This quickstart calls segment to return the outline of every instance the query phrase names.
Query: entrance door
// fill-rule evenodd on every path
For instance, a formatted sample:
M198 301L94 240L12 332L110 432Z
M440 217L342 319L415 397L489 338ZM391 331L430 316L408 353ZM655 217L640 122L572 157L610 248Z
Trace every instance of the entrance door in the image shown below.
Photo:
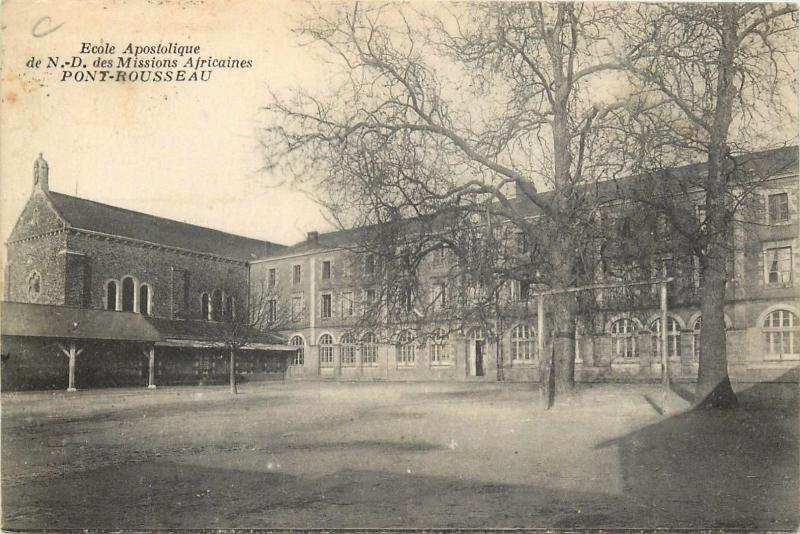
M483 376L484 374L483 356L484 350L484 340L475 340L475 376Z

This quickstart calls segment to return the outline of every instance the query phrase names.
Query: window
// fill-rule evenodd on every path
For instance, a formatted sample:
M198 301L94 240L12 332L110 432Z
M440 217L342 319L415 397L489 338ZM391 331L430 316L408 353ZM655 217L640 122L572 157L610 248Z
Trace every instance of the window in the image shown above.
M292 276L292 281L294 285L300 284L301 282L302 276L301 265L293 265Z
M303 306L302 297L296 296L292 297L291 320L294 322L300 321L302 318L303 310Z
M270 268L268 271L268 288L271 289L275 287L277 282L277 270L274 268Z
M511 289L511 298L513 302L525 302L529 299L530 289L530 283L526 281L512 280Z
M706 209L705 205L695 205L695 218L699 227L702 227L704 225L706 218Z
M326 318L332 318L332 296L329 292L325 294L322 294L321 299L321 318L325 319Z
M631 221L628 217L622 217L618 222L618 233L621 238L629 238L632 236Z
M117 282L113 280L109 280L106 285L106 301L105 310L117 310Z
M354 315L354 311L353 292L344 292L341 296L342 313L342 317L351 317Z
M764 356L766 360L795 360L800 359L800 348L798 344L800 333L800 322L795 314L788 310L780 309L772 312L766 317L763 325L764 343L765 341Z
M398 367L409 367L415 365L415 348L413 334L409 331L403 331L398 338L396 361Z
M293 336L290 340L290 345L292 346L299 347L293 358L292 365L299 366L304 365L304 342L302 336Z
M374 274L375 270L375 258L373 254L368 254L364 259L364 268L363 270L365 274Z
M28 296L35 299L40 294L41 290L41 276L36 270L30 273L28 280Z
M139 305L140 313L146 315L150 315L151 298L151 294L149 286L145 284L141 284L139 290Z
M273 323L277 321L277 299L270 299L267 301L266 318L268 322Z
M772 224L785 222L789 220L789 214L788 193L778 193L768 195L768 207L769 223Z
M377 365L377 343L375 333L367 333L363 336L361 349L362 353L362 364L368 366L373 366Z
M368 310L373 307L376 301L376 290L373 288L369 288L364 291L364 299L365 306Z
M530 362L534 360L534 339L532 335L533 329L527 325L518 325L511 331L511 354L512 362Z
M201 315L203 319L207 320L211 320L212 318L211 314L210 299L209 295L207 293L203 293L201 297Z
M615 357L629 359L638 357L636 345L636 330L635 325L632 320L623 318L616 321L611 325L612 349Z
M692 351L693 361L699 361L700 355L700 333L702 325L702 317L698 317L694 323L692 327L692 341L693 349Z
M326 260L322 262L322 279L325 280L330 280L331 278L332 269L331 265L331 261Z
M134 312L135 288L135 283L132 277L125 277L122 281L122 311Z
M414 300L413 297L413 292L412 288L408 287L402 287L399 291L399 307L400 311L405 312L411 312L413 309Z
M691 257L692 263L692 279L693 287L697 288L701 288L703 285L703 272L700 257L694 255Z
M781 246L783 247L765 248L765 266L766 282L769 284L790 284L792 281L792 246Z
M332 336L328 334L323 334L319 339L319 358L321 367L332 367L334 359L333 360L334 349Z
M431 291L431 308L434 310L440 310L444 309L447 305L447 287L445 283L441 282L436 283L432 284Z
M680 326L674 318L668 316L667 321L667 356L670 358L679 358L681 354L681 337ZM652 353L653 358L660 361L661 353L661 319L659 318L652 322L650 329L652 333L651 339Z
M233 321L236 317L236 313L235 300L234 296L231 295L226 298L225 311L225 319L229 321Z
M341 345L341 363L342 367L354 367L356 363L356 346L355 339L351 333L342 334L340 341Z
M433 334L430 340L430 357L432 365L436 365L449 364L451 360L448 345L448 337L440 330L436 330Z
M219 289L215 289L212 293L211 315L214 321L220 321L223 316L223 292Z
M528 244L528 240L526 234L522 232L518 232L516 236L516 246L518 254L523 254L527 253L529 249Z

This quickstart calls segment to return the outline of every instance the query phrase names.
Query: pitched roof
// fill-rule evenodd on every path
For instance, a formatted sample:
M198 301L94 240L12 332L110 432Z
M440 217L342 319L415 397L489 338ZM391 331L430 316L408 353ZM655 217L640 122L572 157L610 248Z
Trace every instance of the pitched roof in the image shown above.
M285 246L265 241L244 237L220 231L130 210L97 202L50 191L48 195L55 208L71 227L139 240L245 261L278 253Z

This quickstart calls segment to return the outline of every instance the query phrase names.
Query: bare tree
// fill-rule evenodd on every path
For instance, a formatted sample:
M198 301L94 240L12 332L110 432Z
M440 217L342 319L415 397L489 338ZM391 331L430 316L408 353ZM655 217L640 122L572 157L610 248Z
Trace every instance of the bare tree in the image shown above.
M237 394L236 361L236 355L242 348L253 342L274 342L280 338L280 332L290 320L290 312L286 299L281 297L277 292L264 289L263 285L258 292L250 291L248 304L245 310L237 310L232 300L226 307L219 336L229 355L229 378L230 390L231 394Z
M787 111L784 103L796 88L796 5L711 3L647 5L632 10L624 35L635 59L627 65L641 87L641 100L657 104L634 112L629 128L631 143L625 153L641 170L660 175L665 184L652 200L661 199L659 208L679 234L683 235L701 264L703 284L701 299L702 319L699 371L696 395L698 406L726 408L738 404L728 378L724 315L725 294L732 255L732 227L739 208L763 177L745 154L756 149L779 145L787 140L774 133L776 118ZM703 218L697 218L674 199L686 198L696 191L702 191ZM705 161L705 166L688 172L665 170L693 160ZM797 131L792 130L788 136L794 144Z
M538 282L554 289L580 285L592 274L581 267L581 260L591 246L588 233L595 206L587 200L586 185L621 169L603 143L602 125L626 104L629 95L595 90L599 77L621 68L605 38L626 6L591 4L496 3L415 11L405 5L346 4L318 9L299 30L300 35L328 50L332 64L331 89L328 95L311 95L299 89L289 101L275 97L267 109L271 126L265 130L266 166L288 172L297 182L324 192L326 205L349 225L377 225L403 218L458 218L457 213L483 211L513 227L534 242L543 230L550 240L541 258L547 267L539 270ZM555 386L558 392L570 393L574 385L574 343L576 300L570 293L553 300ZM544 222L532 223L532 209L539 212ZM537 270L528 264L528 278Z

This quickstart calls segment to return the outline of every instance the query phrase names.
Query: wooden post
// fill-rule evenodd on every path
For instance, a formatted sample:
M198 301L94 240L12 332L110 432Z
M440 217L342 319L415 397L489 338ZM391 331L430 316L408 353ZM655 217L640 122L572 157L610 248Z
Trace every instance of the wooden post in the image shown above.
M77 349L75 341L70 341L69 348L65 348L62 344L58 344L59 349L69 358L69 366L68 385L67 392L73 392L77 391L75 384L76 357L83 352L84 348Z
M550 374L545 371L544 340L544 294L539 294L537 298L537 351L539 360L540 390L540 395L544 400L547 386L547 378Z
M660 285L660 300L661 322L661 341L662 384L664 388L664 395L666 396L670 386L670 382L668 370L668 352L667 297L667 281L662 281Z
M155 378L155 345L151 345L149 348L148 361L148 389L156 389Z

